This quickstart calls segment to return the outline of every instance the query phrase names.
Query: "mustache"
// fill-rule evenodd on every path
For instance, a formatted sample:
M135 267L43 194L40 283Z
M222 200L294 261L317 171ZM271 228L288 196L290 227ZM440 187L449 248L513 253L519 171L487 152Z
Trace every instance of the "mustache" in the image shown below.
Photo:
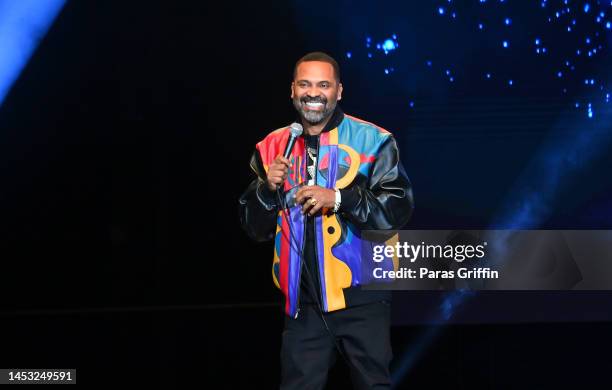
M306 103L320 103L325 104L327 103L327 99L323 97L313 97L315 98L307 97L308 96L301 98L300 101L305 104Z

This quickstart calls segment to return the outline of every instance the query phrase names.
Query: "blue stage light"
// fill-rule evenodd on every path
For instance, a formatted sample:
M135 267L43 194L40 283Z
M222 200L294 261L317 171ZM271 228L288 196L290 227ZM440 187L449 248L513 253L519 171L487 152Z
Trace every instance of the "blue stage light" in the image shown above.
M382 49L386 51L390 51L396 49L396 45L394 41L390 39L388 39L384 41L382 45Z
M64 5L65 0L19 0L15 1L0 1L0 106L3 101L40 42L59 13Z

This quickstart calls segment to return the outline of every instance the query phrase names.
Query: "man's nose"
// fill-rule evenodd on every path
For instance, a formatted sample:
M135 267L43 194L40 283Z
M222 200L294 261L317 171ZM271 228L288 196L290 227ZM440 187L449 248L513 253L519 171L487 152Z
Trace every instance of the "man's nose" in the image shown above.
M319 97L320 96L320 92L319 92L318 88L314 87L310 87L306 93L308 97L313 98Z

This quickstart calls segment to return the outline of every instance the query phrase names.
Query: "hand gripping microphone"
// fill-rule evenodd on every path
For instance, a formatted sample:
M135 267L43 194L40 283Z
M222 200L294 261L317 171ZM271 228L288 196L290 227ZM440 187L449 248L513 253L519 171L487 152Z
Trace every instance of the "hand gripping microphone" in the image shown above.
M298 137L302 135L303 131L303 129L302 125L296 122L295 122L290 125L290 137L288 141L284 152L283 157L288 159Z

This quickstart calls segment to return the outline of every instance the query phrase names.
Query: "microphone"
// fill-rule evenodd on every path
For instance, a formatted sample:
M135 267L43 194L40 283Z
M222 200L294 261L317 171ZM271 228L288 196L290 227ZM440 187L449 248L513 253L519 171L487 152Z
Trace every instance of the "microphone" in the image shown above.
M302 125L296 122L295 122L290 125L290 137L288 141L284 152L283 157L288 159L298 137L302 135L303 131L303 129Z
M290 125L290 136L286 145L283 155L284 158L288 159L294 146L297 139L303 132L303 128L301 124L295 122ZM277 184L276 187L278 193L282 185Z

